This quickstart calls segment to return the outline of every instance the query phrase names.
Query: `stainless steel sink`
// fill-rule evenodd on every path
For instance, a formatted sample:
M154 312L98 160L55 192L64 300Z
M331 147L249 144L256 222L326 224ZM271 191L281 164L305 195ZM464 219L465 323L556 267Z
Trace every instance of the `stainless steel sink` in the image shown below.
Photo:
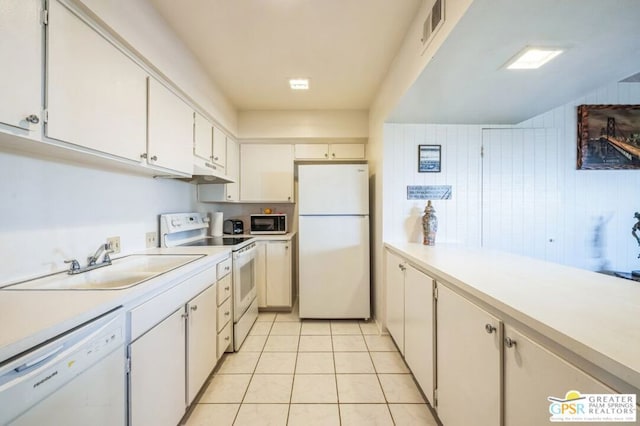
M82 273L74 275L70 275L65 272L58 273L4 287L2 289L21 290L113 290L131 287L203 257L203 255L132 255L113 260L112 265Z

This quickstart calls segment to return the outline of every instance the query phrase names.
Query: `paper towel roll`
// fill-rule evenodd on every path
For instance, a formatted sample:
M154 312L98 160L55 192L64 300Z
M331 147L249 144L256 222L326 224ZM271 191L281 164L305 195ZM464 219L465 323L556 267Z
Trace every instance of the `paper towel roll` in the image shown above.
M211 235L215 237L219 237L223 235L223 212L216 212L213 214L213 218L211 230Z

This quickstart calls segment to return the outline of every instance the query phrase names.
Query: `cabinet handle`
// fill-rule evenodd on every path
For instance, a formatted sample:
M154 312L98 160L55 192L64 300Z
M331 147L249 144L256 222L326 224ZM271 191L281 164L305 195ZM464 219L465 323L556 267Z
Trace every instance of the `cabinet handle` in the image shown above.
M406 268L403 264L399 264L398 266L401 271L405 271L406 269Z
M140 158L142 159L146 159L148 156L148 154L146 153L142 153L141 155L140 153Z
M496 331L496 327L495 327L491 324L487 323L485 326L485 329L488 334L491 334Z
M328 153L325 153L324 156L326 158L328 158Z
M230 340L230 336L226 336L225 339L225 341L229 341Z
M155 155L151 157L150 160L155 161L157 160L157 155L156 157Z
M40 121L38 116L34 114L31 114L25 118L26 121L33 124L38 124L39 122Z
M198 307L197 305L192 305L190 309L193 311L197 311Z
M504 340L505 344L506 347L511 348L515 346L516 346L516 341L508 337L507 336Z
M332 153L332 157L335 158L336 157L335 153Z
M288 201L291 201L291 196L289 196L288 199Z
M231 196L232 195L227 195L227 199L228 197L230 200Z
M229 291L230 290L230 286L226 286L225 289L225 291Z
M189 317L188 313L184 313L180 316L184 319L187 319Z
M230 314L229 310L228 312L227 310L224 314L225 316L229 316Z
M220 158L216 156L215 158L214 156L214 160L216 160L216 161Z
M230 269L230 267L229 266L225 266L225 271L229 271ZM226 287L227 289L230 287Z

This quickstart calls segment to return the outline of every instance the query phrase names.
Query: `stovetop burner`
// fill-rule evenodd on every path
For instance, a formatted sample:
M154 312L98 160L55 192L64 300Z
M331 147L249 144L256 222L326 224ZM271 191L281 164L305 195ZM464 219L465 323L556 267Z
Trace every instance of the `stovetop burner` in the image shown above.
M239 244L249 240L254 237L206 237L206 238L192 242L181 245L183 246L231 246Z

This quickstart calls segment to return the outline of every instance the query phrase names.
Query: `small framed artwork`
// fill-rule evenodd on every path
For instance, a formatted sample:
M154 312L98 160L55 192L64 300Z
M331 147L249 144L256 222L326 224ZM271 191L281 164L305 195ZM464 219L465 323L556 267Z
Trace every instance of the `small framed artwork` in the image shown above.
M577 169L588 170L635 169L640 169L640 105L579 105L577 111Z
M433 172L441 172L441 145L419 145L418 150L418 173Z

